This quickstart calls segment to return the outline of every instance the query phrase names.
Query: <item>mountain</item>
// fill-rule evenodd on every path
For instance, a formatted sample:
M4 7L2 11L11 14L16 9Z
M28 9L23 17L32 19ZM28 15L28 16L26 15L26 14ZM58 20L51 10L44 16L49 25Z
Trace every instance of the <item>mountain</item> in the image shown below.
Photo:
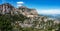
M54 18L55 19L60 20L60 14L39 14L42 16L46 16L50 18Z
M60 21L60 14L53 14L55 15L51 14L47 14L49 15L43 14L39 14L42 16L38 16L38 14L36 10L36 9L27 8L26 6L21 6L17 8L16 8L10 4L8 3L3 3L5 4L1 4L0 7L0 14L8 14L15 15L13 14L17 15L21 14L27 17L33 18L37 17L46 16L50 18L59 19Z
M26 6L21 6L17 8L16 8L10 4L8 3L3 3L5 4L1 4L0 7L0 14L9 14L14 15L14 14L18 15L21 14L27 17L36 17L38 14L36 10L36 9L27 8Z
M40 15L37 13L36 9L31 9L31 8L28 8L24 6L20 6L21 7L15 8L15 7L8 3L4 3L4 4L0 5L0 14L3 16L0 16L0 30L5 31L8 30L12 28L13 31L17 31L18 30L18 31L24 31L25 30L25 31L29 31L30 30L31 31L32 30L33 31L34 30L35 31L35 29L38 29L38 31L41 30L41 31L45 30L46 31L48 29L50 31L50 30L53 30L51 29L51 26L52 28L56 29L55 26L60 23L60 21L56 20L53 19L53 18L56 18L59 17L60 18L59 16L60 16L60 15L45 15L45 14L41 14ZM49 17L48 19L47 17ZM10 26L12 26L11 28ZM28 28L26 29L26 28ZM3 14L3 15L2 14ZM52 18L52 19L51 18ZM9 28L10 27L10 28ZM49 27L49 28L48 27ZM42 30L41 29L42 29ZM46 30L45 30L46 29ZM37 30L36 31L37 31Z

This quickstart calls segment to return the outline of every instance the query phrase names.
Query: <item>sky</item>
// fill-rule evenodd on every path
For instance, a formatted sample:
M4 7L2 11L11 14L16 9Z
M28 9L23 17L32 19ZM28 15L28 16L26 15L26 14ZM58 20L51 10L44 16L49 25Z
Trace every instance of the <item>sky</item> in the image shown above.
M13 5L15 7L22 6L20 5L17 6L17 4L22 4L27 7L30 8L35 8L39 14L60 14L60 0L0 0L0 4L5 3L3 2L9 3Z

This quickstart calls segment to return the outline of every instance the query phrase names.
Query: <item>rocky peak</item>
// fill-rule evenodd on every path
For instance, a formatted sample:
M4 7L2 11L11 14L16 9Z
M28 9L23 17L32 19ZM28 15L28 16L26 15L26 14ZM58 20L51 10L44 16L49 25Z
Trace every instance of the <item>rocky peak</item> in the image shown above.
M28 8L25 6L21 6L18 8Z
M6 15L8 13L14 14L15 13L15 14L18 13L18 14L21 14L27 17L34 17L37 16L39 14L37 13L36 9L27 8L26 6L20 6L19 8L16 8L10 4L8 3L5 3L0 5L0 11L1 13L5 13ZM17 11L19 11L17 12ZM4 5L4 6L3 6ZM1 9L2 9L2 10ZM19 13L18 12L19 12Z
M0 13L2 14L6 14L11 12L14 8L14 6L12 6L12 5L8 3L3 3L5 4L1 4L0 7Z

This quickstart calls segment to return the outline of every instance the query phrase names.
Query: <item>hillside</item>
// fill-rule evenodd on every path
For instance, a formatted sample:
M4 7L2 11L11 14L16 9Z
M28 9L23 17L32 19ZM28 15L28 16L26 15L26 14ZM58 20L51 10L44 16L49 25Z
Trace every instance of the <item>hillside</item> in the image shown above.
M60 21L55 20L46 16L41 16L37 13L36 9L31 9L24 6L18 7L20 8L15 8L15 7L8 3L7 3L0 5L0 31L57 31L58 30L59 31L60 27Z

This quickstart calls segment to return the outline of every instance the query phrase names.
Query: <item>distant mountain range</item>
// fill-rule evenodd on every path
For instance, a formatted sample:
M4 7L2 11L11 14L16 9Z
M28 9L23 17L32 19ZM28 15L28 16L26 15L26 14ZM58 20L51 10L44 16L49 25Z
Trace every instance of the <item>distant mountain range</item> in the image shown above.
M54 18L55 19L60 20L60 14L40 14L40 16L46 16L50 18Z

